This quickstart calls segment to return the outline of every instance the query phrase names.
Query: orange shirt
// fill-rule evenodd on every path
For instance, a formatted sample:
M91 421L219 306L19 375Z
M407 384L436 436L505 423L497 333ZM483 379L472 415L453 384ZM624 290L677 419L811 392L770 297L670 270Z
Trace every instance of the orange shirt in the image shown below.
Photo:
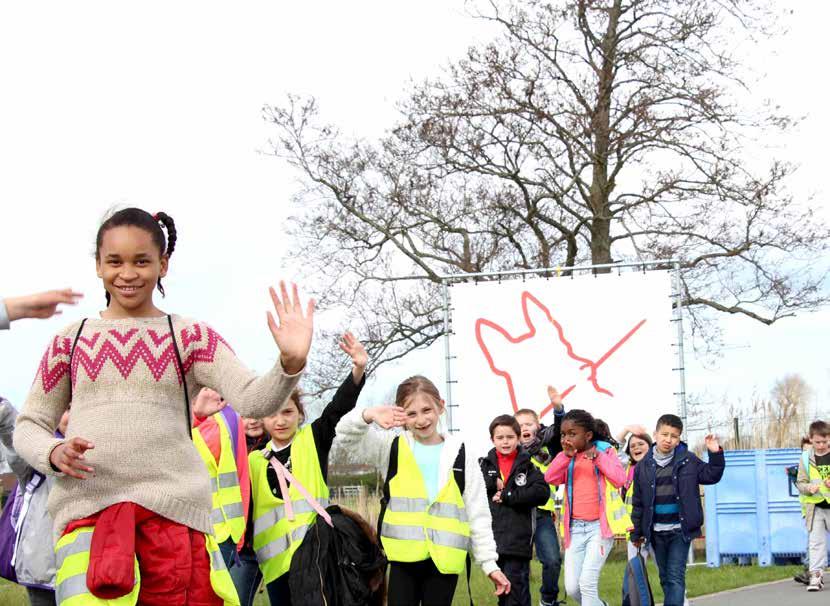
M594 462L586 458L583 453L576 453L575 458L572 487L572 518L587 521L594 521L600 518L600 507L597 476L594 467Z

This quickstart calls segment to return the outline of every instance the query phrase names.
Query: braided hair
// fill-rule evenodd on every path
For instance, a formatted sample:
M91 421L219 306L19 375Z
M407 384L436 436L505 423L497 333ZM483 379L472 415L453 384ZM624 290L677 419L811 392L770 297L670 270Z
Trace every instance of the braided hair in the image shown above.
M599 418L595 418L594 441L598 440L607 442L616 449L619 450L620 444L612 435L608 424L603 420Z
M153 215L141 209L132 207L117 211L105 220L99 228L96 236L95 255L96 261L100 261L100 251L105 233L112 228L124 226L140 227L151 235L154 243L158 247L160 256L170 257L174 251L177 240L177 231L172 217L162 211ZM157 283L157 288L162 296L166 295L160 277ZM109 292L105 292L106 302L110 304L111 297ZM162 226L166 229L167 233L166 239Z
M562 423L569 421L575 425L582 428L587 432L592 432L592 441L604 441L609 443L617 449L619 445L610 434L610 430L605 422L600 419L595 419L589 412L579 409L571 409L562 417Z

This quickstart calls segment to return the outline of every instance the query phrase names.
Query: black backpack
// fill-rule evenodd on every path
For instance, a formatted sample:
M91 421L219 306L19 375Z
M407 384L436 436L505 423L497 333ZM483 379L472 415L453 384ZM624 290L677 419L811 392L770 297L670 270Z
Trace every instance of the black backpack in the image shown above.
M331 515L332 528L319 516L309 529L291 561L289 576L289 587L293 604L338 606L382 606L385 599L385 574L387 560L370 525L357 514L332 504L325 510Z

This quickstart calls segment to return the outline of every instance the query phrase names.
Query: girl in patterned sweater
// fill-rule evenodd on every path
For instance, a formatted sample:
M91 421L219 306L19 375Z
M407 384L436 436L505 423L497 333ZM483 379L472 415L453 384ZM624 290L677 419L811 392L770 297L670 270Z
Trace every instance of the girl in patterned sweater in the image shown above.
M281 356L272 369L259 377L242 365L226 341L207 324L161 311L152 300L155 287L164 295L162 284L176 240L175 225L169 215L130 208L115 213L100 226L96 240L96 268L106 290L107 308L97 317L73 323L54 337L43 357L14 434L15 449L39 472L58 476L48 504L55 523L58 604L87 603L108 599L107 604L188 605L238 604L235 592L210 534L211 490L208 474L190 440L190 400L204 385L221 393L245 416L262 418L279 410L297 384L311 343L313 300L303 312L295 285L291 298L283 283L280 295L270 290L278 321L268 312L268 324ZM71 400L72 416L65 439L55 439L54 429Z

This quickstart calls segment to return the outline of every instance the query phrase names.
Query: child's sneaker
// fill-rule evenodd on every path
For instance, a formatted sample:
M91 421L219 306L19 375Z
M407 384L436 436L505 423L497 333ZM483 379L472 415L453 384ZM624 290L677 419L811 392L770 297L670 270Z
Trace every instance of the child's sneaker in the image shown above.
M811 574L809 583L807 587L807 591L813 592L817 591L821 591L823 588L823 576L821 571L816 571Z

